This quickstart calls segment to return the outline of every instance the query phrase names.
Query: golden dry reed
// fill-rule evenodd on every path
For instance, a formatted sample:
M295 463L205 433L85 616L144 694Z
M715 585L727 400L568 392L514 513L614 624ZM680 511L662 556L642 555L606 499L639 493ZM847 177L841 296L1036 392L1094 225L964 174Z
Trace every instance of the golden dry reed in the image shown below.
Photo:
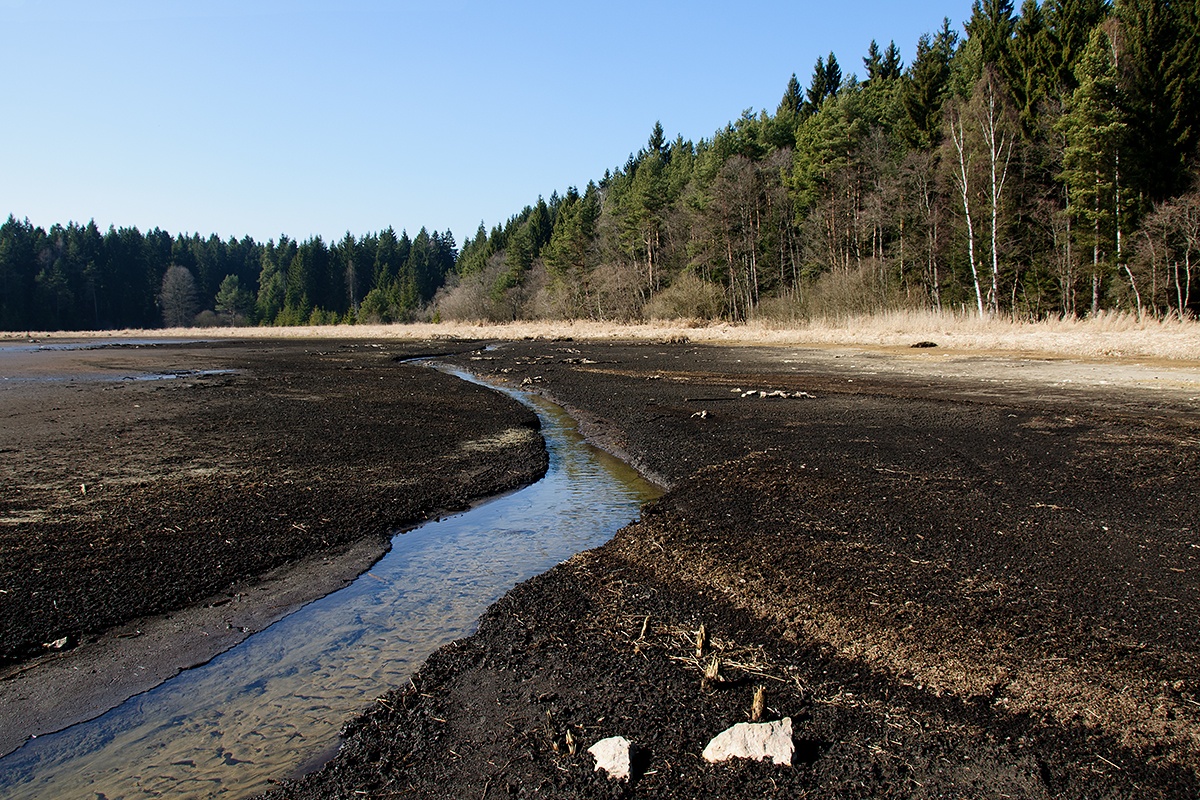
M1070 318L1028 322L999 317L981 318L975 315L926 311L895 311L866 316L788 324L763 322L742 324L677 321L628 324L590 321L529 321L506 324L453 322L379 325L157 329L96 332L20 332L0 334L0 340L111 338L240 338L414 340L441 339L472 340L572 339L582 341L629 341L684 342L739 345L844 346L875 348L907 348L920 342L933 342L943 350L1003 352L1092 358L1149 358L1200 362L1200 322L1173 318L1137 320L1131 313L1115 312L1082 319Z

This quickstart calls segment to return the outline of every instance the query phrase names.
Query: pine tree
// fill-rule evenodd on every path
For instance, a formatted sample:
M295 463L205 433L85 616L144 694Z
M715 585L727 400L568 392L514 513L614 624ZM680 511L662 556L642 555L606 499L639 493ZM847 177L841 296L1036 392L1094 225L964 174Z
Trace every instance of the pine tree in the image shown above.
M809 86L806 92L806 101L804 106L805 114L810 115L816 112L829 93L827 83L827 74L823 57L819 56L815 64Z
M1054 81L1053 56L1053 44L1043 11L1036 0L1024 0L1020 16L1016 23L1012 51L1015 66L1014 75L1016 80L1011 89L1023 130L1028 138L1037 127L1040 107L1050 95Z
M796 74L792 73L786 89L777 109L776 116L789 116L794 118L800 113L803 102L803 98Z
M879 76L886 80L894 80L901 76L903 69L902 61L899 50L892 39L885 51L883 57Z
M1087 48L1079 61L1076 72L1077 87L1058 126L1065 142L1061 178L1067 189L1069 214L1077 221L1076 236L1092 253L1092 314L1098 313L1104 279L1114 271L1121 254L1122 213L1127 211L1127 201L1122 197L1121 174L1121 156L1128 127L1125 121L1117 72L1117 52L1112 29L1101 26L1094 29Z
M1071 96L1078 84L1075 75L1076 65L1087 46L1094 28L1106 18L1109 12L1109 0L1046 0L1042 12L1050 44L1048 51L1050 74L1047 78L1049 92L1065 100Z
M867 82L882 77L883 57L876 40L872 39L869 46L867 56L862 59L867 75Z
M1197 30L1200 22L1195 3L1168 3L1161 0L1118 0L1114 10L1120 25L1121 63L1120 74L1129 104L1130 135L1140 146L1130 155L1136 158L1129 166L1130 180L1152 200L1160 200L1183 191L1191 180L1187 167L1188 159L1194 157L1200 125L1200 34Z
M924 34L918 41L916 57L906 74L901 93L901 102L913 131L913 143L919 147L928 147L938 140L941 124L941 112L949 87L951 72L950 63L958 42L957 34L951 29L949 18L944 18L942 27L934 37Z

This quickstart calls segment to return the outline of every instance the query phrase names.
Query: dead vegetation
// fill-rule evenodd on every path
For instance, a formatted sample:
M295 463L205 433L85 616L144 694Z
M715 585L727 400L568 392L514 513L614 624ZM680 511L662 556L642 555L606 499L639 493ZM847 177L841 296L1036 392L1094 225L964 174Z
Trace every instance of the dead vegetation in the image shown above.
M1190 320L1147 318L1140 320L1132 313L1106 312L1093 317L1023 321L1001 316L986 318L950 312L896 311L852 316L821 318L802 323L768 322L738 324L695 321L656 321L641 323L547 320L506 323L466 322L203 329L204 339L232 338L458 340L525 340L634 341L673 344L695 343L744 345L843 346L874 348L927 348L980 353L999 352L1098 359L1160 359L1183 362L1200 362L1200 323ZM83 332L7 334L8 340L142 337L151 338L194 338L202 333L195 329L174 329L87 333Z

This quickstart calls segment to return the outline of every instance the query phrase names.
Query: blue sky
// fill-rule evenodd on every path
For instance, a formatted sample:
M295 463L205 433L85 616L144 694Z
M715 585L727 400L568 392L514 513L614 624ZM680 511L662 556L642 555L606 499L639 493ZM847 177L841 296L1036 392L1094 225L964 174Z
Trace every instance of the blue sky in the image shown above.
M908 64L920 33L934 31L946 16L960 32L971 0L694 3L611 2L387 2L371 0L0 0L0 72L4 77L0 140L0 216L14 215L42 226L93 219L104 230L110 225L259 238L359 235L385 228L452 230L459 244L483 221L489 228L543 196L599 177L645 143L657 119L670 137L707 138L747 108L774 110L793 71L806 86L816 57L834 51L845 72L859 71L870 40L895 41Z

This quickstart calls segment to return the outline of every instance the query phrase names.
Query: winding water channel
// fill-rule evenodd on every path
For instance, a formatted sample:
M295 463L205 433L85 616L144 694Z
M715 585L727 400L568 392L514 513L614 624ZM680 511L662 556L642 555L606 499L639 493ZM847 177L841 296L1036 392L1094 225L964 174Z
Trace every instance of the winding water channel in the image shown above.
M473 632L480 613L512 586L610 538L621 527L636 518L640 505L658 492L627 465L584 442L571 418L560 408L532 395L501 389L537 411L551 459L547 475L534 485L395 537L390 552L352 585L310 604L201 667L187 671L90 722L32 741L0 761L0 796L7 798L61 798L246 797L269 789L269 781L291 777L318 765L336 750L340 727L347 718L390 688L402 685L434 649Z

